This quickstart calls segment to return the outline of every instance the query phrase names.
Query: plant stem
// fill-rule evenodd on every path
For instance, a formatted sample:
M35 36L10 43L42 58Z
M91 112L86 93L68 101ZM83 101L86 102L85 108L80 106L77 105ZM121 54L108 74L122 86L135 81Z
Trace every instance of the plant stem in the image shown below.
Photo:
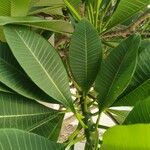
M96 123L95 128L98 128L99 123L101 115L101 112L99 112L98 117Z
M84 132L86 139L85 150L96 150L96 147L99 139L98 130L93 127L95 127L91 117L93 117L90 114L90 108L88 106L87 98L87 94L83 92L82 95L81 100L80 98L80 102L82 113L82 114L84 117L83 121L84 123L87 127L88 128L84 128Z

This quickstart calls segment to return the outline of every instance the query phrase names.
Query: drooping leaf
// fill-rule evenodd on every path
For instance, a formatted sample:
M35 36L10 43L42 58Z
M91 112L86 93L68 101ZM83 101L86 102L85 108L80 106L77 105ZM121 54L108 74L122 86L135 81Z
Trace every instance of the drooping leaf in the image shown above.
M136 70L132 80L126 91L121 96L118 100L117 100L115 105L129 106L133 106L139 101L141 101L149 97L150 97L150 42L148 41L144 41L141 46L139 50L140 52L138 59L138 62Z
M60 57L56 51L43 37L27 28L23 27L14 26L10 25L5 27L5 35L8 43L14 55L18 61L25 71L34 82L46 93L67 107L70 107L73 111L73 105L70 91L69 86L69 82L67 74L64 66L62 62Z
M42 90L37 87L25 73L20 66L13 55L9 47L6 43L0 43L0 81L14 91L19 94L28 98L41 101L55 102L57 102L42 91Z
M133 35L124 41L112 51L109 55L102 63L101 68L99 72L98 76L96 80L96 86L95 84L96 90L99 94L98 98L100 106L103 109L110 107L115 101L122 92L126 89L130 82L134 73L137 62L137 57L140 40L140 37L137 35Z
M14 17L20 17L27 16L30 4L30 1L32 0L20 0L22 1L18 0L10 0L11 2L11 16Z
M3 26L7 24L19 24L28 26L41 29L57 32L61 32L60 33L64 32L68 33L72 33L74 29L73 28L71 24L67 22L60 20L48 20L42 19L38 17L30 17L32 16L24 17L10 17L0 16L0 26Z
M15 129L0 129L0 149L3 150L64 150L65 148L63 144L59 144L54 142L52 142L45 138L41 136L31 133L30 133Z
M100 66L101 56L102 51L101 48L101 43L98 35L95 29L94 28L87 20L83 19L76 27L72 37L71 42L69 53L69 59L72 72L74 77L76 81L83 90L87 92L94 81L97 75L99 66Z
M0 128L15 128L38 134L55 141L57 141L57 139L59 135L62 123L63 115L58 115L59 111L54 110L36 102L37 101L32 101L29 99L17 95L0 92L0 107L1 105L0 114ZM54 131L55 133L55 139L52 135ZM59 125L58 123L59 121ZM1 142L1 138L0 140Z
M150 148L150 141L149 143L150 136L149 131L150 133L150 125L146 125L140 124L139 125L121 126L117 126L110 129L104 134L102 147L101 150L149 150Z
M142 101L137 102L137 103L134 107L132 111L130 112L128 116L124 122L124 124L130 124L145 123L150 123L150 114L149 116L150 112L150 108L149 110L150 106L150 96L149 98Z
M150 5L150 0L121 0L116 10L112 16L109 23L107 27L109 29L117 25L122 23L127 20L134 15L148 6L149 3Z

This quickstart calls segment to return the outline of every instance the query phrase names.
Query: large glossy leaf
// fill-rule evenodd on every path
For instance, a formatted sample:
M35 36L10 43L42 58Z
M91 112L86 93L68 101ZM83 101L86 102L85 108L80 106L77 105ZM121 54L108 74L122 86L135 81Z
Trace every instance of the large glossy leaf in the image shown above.
M3 150L63 150L65 149L63 144L59 144L54 142L49 141L48 139L44 138L41 136L34 134L26 132L20 130L12 129L0 129L0 149Z
M22 24L20 25L24 24L24 25L36 28L38 28L51 31L57 32L61 32L61 33L63 32L72 33L74 29L73 28L71 24L67 22L60 20L48 20L42 19L38 17L29 17L31 16L25 17L12 17L0 16L0 26L3 26L7 24Z
M73 110L73 106L69 86L69 82L68 78L67 73L63 64L60 57L56 51L43 37L27 28L15 26L6 26L5 29L5 35L8 43L11 48L14 55L18 61L25 71L34 82L44 91L50 96L52 97L63 104L68 107L71 107Z
M43 105L36 102L37 101L32 101L29 99L24 98L24 97L6 93L0 92L0 107L1 105L0 114L0 128L15 128L19 129L24 130L38 134L50 139L56 141L59 135L62 123L63 117L63 115L58 115L58 111L51 109ZM54 131L55 133L55 138L53 135L52 137Z
M17 62L10 49L7 44L3 43L0 43L0 81L11 89L19 94L28 98L37 100L41 101L56 102L56 101L51 98L35 85L31 80L25 73Z
M116 103L115 105L134 106L136 102L141 101L149 97L150 97L150 42L148 41L143 41L141 46L139 50L140 52L138 60L138 64L134 75L132 80L129 86L125 92L119 99Z
M149 143L150 136L149 131L150 133L150 125L144 125L140 124L140 125L120 126L117 126L110 129L104 134L103 141L104 139L101 150L149 150L150 148L150 141Z
M129 114L124 123L125 124L130 124L145 123L150 123L150 114L149 116L150 112L150 96L148 99L141 101L136 104L133 109Z
M97 75L99 66L100 66L101 56L101 51L102 53L101 47L101 43L98 35L95 29L94 28L87 20L83 19L76 27L72 37L71 42L69 53L69 57L71 69L74 77L76 81L83 90L87 92L94 81Z
M18 16L18 17L27 16L29 7L30 5L30 1L32 0L20 0L22 1L18 0L10 0L11 2L11 16L15 17Z
M149 3L150 5L150 0L121 0L116 10L112 16L109 23L107 27L108 29L113 27L117 25L122 23L137 13L141 10L147 7L148 5Z
M114 49L110 54L102 63L102 65L97 78L96 81L96 90L99 94L98 98L99 100L100 107L103 109L108 107L112 105L120 94L124 91L130 82L134 73L137 62L137 57L140 40L140 38L138 35L134 35L132 36L131 36Z

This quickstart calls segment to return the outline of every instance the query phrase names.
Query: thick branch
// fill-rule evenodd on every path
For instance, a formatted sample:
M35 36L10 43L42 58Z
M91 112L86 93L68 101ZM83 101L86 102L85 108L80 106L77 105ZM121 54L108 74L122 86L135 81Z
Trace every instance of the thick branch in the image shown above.
M108 32L101 36L104 38L108 38L119 37L125 37L129 35L135 33L133 32L137 32L136 31L143 22L149 19L150 19L150 9L148 9L145 13L140 16L136 21L127 27L127 28L114 31L112 31Z

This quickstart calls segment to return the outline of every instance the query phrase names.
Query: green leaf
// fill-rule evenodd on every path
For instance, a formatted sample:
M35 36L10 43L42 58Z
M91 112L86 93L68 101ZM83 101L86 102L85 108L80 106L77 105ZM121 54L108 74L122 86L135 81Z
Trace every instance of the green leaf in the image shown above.
M25 17L10 17L0 16L0 26L3 26L9 24L19 24L28 26L41 29L57 32L61 33L65 32L68 33L72 33L74 29L73 28L71 24L65 21L59 20L48 20L42 19L38 17L29 17L31 16Z
M130 112L130 110L121 110L113 109L114 108L108 110L113 116L118 123L121 124L123 123Z
M150 136L149 131L150 133L150 125L144 125L140 124L140 125L120 126L117 126L110 129L105 133L103 139L104 139L103 142L101 150L149 150L150 148L150 141L149 143Z
M63 144L59 144L54 142L49 141L49 140L38 135L26 132L20 130L12 129L0 129L0 142L1 140L0 149L3 150L63 150L65 149Z
M150 0L121 0L116 10L112 16L107 27L109 29L117 25L122 23L127 20L134 15L148 6L149 3L150 5Z
M129 114L125 121L124 120L124 124L130 124L145 123L150 123L150 114L149 116L150 112L150 108L149 110L150 106L150 96L148 99L141 101L140 101L135 105L133 109Z
M14 91L19 94L28 98L37 100L42 101L55 102L56 104L56 101L54 100L46 94L34 84L31 80L25 73L20 66L13 55L10 49L6 43L0 43L0 81Z
M0 0L0 16L10 16L11 12L11 4L10 0Z
M130 86L137 86L144 82L145 81L149 79L150 79L150 41L145 41L140 48L139 52L140 50L140 52L138 60L138 64L136 70L131 84L133 84Z
M5 42L6 41L5 36L3 31L3 27L1 25L0 27L0 41Z
M14 92L2 83L0 81L0 92L3 92L12 93Z
M20 64L21 66L33 81L46 93L50 96L57 100L59 102L63 104L67 107L69 107L73 110L74 109L73 105L69 86L69 82L68 78L67 73L63 64L60 57L56 51L50 44L50 43L43 38L43 37L27 28L16 26L11 26L11 25L5 27L5 35L8 43L14 55Z
M81 3L81 0L64 0L65 5L67 6L71 13L77 20L81 20L80 9L81 5L80 7Z
M131 91L129 92L131 93L129 93L116 101L117 102L113 105L116 106L120 105L123 106L133 106L139 101L141 101L149 97L150 97L150 79L149 79L143 83Z
M149 97L150 97L150 42L148 41L144 41L141 46L139 50L140 52L138 60L138 62L136 70L132 80L129 86L123 95L117 100L115 105L132 106L133 106L139 101L141 101Z
M9 0L0 0L0 16L10 16L11 12L10 13L11 8L11 4ZM6 42L5 41L5 36L4 35L2 26L0 26L0 41Z
M97 75L99 66L100 66L101 56L102 51L101 44L97 31L94 28L87 20L83 19L76 27L72 37L71 42L69 53L69 57L71 69L76 82L77 82L82 89L83 90L87 92L93 83Z
M96 80L96 86L95 84L96 90L99 94L98 98L99 100L100 107L103 109L110 107L113 104L120 94L122 94L125 89L126 89L130 82L134 73L137 62L137 57L140 40L140 38L138 35L135 35L131 36L127 39L123 41L120 45L116 47L102 63L101 68L99 72L98 76Z
M20 0L22 1L18 0L10 0L11 2L11 16L14 17L20 17L27 16L29 7L30 5L30 1L32 0Z
M59 111L54 110L36 102L37 101L32 101L29 99L17 95L0 92L0 107L1 105L0 114L0 128L15 128L38 134L50 139L56 141L59 135L62 123L63 117L63 115L58 115ZM53 136L52 138L53 132L55 132L55 139ZM60 123L58 126L58 122Z
M34 9L29 12L29 15L33 15L41 13L43 13L51 15L58 15L63 16L62 7L53 7L49 6L51 7L45 7L47 8L44 7L40 8L42 7L38 7Z
M64 1L62 0L56 0L58 1L54 0L35 0L34 6L38 7L37 6L43 7L42 6L46 7L44 6L54 6L59 5L60 7L60 5L63 6L64 6Z

